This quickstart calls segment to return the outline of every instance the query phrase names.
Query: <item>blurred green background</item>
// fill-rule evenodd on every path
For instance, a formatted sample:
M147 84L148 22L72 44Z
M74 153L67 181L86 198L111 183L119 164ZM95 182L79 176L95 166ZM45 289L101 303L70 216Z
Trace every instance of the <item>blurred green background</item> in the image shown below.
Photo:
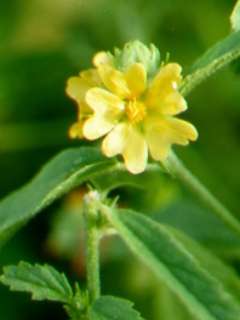
M115 45L120 47L129 40L138 39L146 43L153 42L160 50L163 58L170 51L171 61L180 62L186 72L194 60L210 46L228 34L230 29L229 18L234 2L229 0L120 0L1 0L0 6L0 197L4 196L28 181L49 158L64 148L81 145L79 141L71 142L67 136L67 129L77 116L75 106L66 96L64 91L67 78L90 66L92 55L99 50L111 50ZM238 63L236 63L210 79L194 91L188 99L189 109L184 118L190 120L197 127L200 134L199 140L189 148L176 149L191 170L234 212L240 216L239 206L240 174L240 80ZM134 190L119 190L123 205L130 205L151 215L155 218L182 229L239 270L240 244L223 226L173 181L166 177L157 176L144 179L147 192L136 200ZM78 219L74 214L77 206L67 198L54 204L16 235L1 252L0 265L15 263L22 259L32 262L48 262L63 270L73 279L79 279L83 286L85 278L82 237L74 228ZM103 291L131 298L147 320L178 320L193 319L177 299L161 284L156 285L155 279L136 259L129 259L129 252L116 238L103 243L102 271ZM0 286L0 318L4 320L57 319L66 319L66 315L58 305L47 303L31 303L28 295L12 293ZM65 214L73 215L68 226L64 221Z

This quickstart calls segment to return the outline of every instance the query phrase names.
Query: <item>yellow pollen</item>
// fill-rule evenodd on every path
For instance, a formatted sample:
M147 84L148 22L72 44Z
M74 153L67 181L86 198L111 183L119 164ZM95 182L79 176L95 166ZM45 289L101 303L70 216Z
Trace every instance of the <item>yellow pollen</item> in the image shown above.
M146 115L146 109L145 105L141 102L140 102L135 99L133 100L129 100L131 101L127 102L126 108L125 110L128 118L131 123L135 124L143 120Z

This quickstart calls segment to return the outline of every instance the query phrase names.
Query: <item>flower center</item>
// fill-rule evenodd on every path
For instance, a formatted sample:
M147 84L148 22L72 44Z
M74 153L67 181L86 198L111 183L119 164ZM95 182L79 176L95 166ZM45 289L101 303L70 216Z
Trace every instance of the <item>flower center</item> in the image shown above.
M133 124L135 124L143 120L146 115L146 108L144 104L145 103L140 102L135 99L131 99L133 100L128 101L125 110L129 121Z

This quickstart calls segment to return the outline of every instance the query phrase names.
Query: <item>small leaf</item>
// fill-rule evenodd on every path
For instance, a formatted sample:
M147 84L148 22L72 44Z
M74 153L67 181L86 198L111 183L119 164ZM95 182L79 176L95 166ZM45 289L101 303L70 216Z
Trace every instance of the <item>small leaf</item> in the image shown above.
M78 283L75 283L75 293L73 298L68 304L64 305L64 308L71 320L76 320L85 319L86 310L88 305L88 296L87 292L83 292L81 291L79 286Z
M90 316L90 320L143 320L143 319L137 311L133 309L133 303L129 301L124 299L111 296L103 296L94 302L94 303L91 307L89 312Z
M40 211L57 199L75 187L90 179L94 175L114 166L116 162L103 157L98 149L87 147L82 147L80 148L70 149L62 152L47 163L37 176L32 181L22 188L7 197L0 202L0 246L20 227Z
M157 223L151 219L141 214L128 210L114 210L103 207L104 212L130 248L173 292L175 292L188 308L191 313L199 320L234 320L239 319L240 309L239 297L240 287L240 281L233 271L195 242L182 233L173 228L166 225Z
M189 74L184 78L181 88L181 93L185 96L198 85L207 78L233 61L237 59L240 55L240 31L238 31L229 35L221 41L216 44L204 53L193 65L191 69Z
M235 5L230 18L231 24L233 31L239 31L240 29L240 0L238 0Z
M0 281L5 285L9 286L12 291L19 291L28 292L32 294L32 300L47 300L56 301L64 303L70 302L73 297L72 289L65 275L58 272L52 267L48 265L31 265L25 262L20 262L16 267L15 265L4 267L4 274L0 277Z

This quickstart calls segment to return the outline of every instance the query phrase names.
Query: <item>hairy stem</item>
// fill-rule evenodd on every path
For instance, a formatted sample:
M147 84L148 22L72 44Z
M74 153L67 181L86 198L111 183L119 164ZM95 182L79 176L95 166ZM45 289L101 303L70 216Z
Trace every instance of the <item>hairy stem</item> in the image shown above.
M240 54L240 50L239 49L237 50L229 53L224 55L224 56L210 63L206 66L198 69L191 74L187 75L183 81L181 86L180 91L183 96L187 96L194 88L200 84L206 79L215 73L219 70L223 68L238 58Z
M236 233L240 236L240 223L236 217L213 195L210 192L183 164L177 157L176 155L172 153L168 160L167 165L168 168L175 178L176 177L178 179L192 192L208 207L214 212L216 216L218 216L224 223L226 225Z
M87 263L86 261L87 269L87 284L89 296L90 303L93 303L100 295L100 285L99 268L100 270L99 263L99 231L96 225L96 210L90 206L86 206L85 212L85 216L87 233Z
M233 61L239 58L240 54L240 48L239 44L240 38L240 31L232 33L222 40L217 43L203 54L193 65L191 68L191 73L186 76L181 84L180 91L183 96L187 96L194 88L207 78L228 65Z

